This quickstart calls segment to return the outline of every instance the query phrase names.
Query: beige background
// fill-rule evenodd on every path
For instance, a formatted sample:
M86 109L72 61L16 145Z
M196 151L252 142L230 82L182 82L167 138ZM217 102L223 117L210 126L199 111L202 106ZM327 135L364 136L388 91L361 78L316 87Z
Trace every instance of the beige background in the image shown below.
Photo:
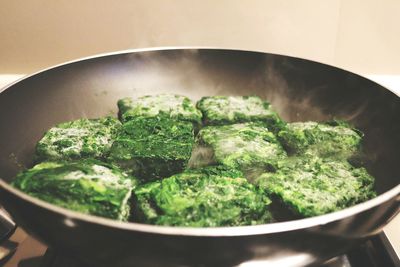
M340 66L353 71L366 74L400 74L400 18L400 0L304 0L300 1L230 0L205 0L199 1L177 0L148 1L144 0L126 0L118 1L96 0L24 0L0 0L0 73L30 73L45 67L73 59L98 53L124 49L154 46L173 46L190 45L215 46L259 50L298 56Z

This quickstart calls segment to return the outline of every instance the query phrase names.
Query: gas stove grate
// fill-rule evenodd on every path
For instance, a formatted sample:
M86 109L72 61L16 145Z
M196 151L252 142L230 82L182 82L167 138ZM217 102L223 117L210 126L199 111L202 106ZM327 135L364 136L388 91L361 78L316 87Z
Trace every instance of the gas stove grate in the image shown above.
M384 233L372 238L354 249L345 255L334 258L323 264L319 267L400 267L400 261L386 236ZM49 248L43 258L43 261L40 267L93 267L93 266L82 264L62 255L62 254L50 249Z

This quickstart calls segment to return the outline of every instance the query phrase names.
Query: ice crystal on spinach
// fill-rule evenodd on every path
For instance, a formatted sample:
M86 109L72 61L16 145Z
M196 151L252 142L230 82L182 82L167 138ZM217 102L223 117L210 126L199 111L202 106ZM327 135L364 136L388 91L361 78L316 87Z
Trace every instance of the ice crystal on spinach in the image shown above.
M119 113L120 119L124 122L128 121L136 117L153 117L163 115L173 119L192 122L198 124L201 120L201 112L197 109L190 99L184 96L169 94L161 94L157 95L150 95L144 96L134 99L129 97L118 100Z
M70 160L84 158L94 158L101 159L107 156L113 140L121 125L117 119L109 117L96 119L81 119L62 123L57 125L46 132L43 137L38 143L36 147L36 156L38 161L51 160Z
M272 130L276 130L282 127L284 123L279 117L276 112L272 111L270 104L257 96L207 96L209 97L204 97L197 103L197 107L202 111L205 124L210 125L221 125L232 124L255 121L262 122Z
M256 123L244 123L242 124L236 124L220 126L208 126L201 129L197 137L196 146L194 150L190 165L195 167L213 164L220 164L241 170L246 173L253 169L258 169L271 168L275 161L287 157L285 152L273 133L263 126Z

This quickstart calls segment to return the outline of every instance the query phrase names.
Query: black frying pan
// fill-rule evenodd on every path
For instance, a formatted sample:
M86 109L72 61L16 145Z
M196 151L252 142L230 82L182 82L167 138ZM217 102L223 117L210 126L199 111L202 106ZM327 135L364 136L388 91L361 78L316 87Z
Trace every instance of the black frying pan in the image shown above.
M246 261L263 259L273 265L286 266L304 265L321 261L344 252L365 238L378 233L399 212L400 180L400 98L380 85L354 74L337 68L306 60L284 56L255 52L215 49L157 49L131 51L99 56L61 65L38 73L23 79L6 88L0 96L0 201L18 224L48 244L83 260L105 266L129 266L133 263L138 266L166 266L177 264L235 265ZM306 219L255 226L212 228L195 228L165 227L119 222L66 210L33 198L11 187L9 183L22 167L31 165L35 143L40 139L45 130L57 123L83 117L92 118L117 113L116 102L120 97L164 93L182 94L196 100L205 95L258 95L271 101L276 110L288 121L325 120L336 118L348 120L365 133L366 168L376 177L376 187L379 197L338 212Z

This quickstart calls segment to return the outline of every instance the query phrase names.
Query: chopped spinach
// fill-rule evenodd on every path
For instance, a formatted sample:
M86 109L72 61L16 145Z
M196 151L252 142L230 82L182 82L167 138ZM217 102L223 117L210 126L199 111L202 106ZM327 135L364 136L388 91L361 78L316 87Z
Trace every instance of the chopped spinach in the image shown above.
M135 184L135 179L129 176L115 167L96 160L81 160L78 162L44 162L36 165L32 168L18 174L16 178L13 182L13 186L35 197L62 207L85 213L124 221L128 219L130 211L130 206L128 202L133 188Z
M294 214L306 217L320 215L342 209L367 200L375 196L375 193L373 189L374 179L364 168L356 168L352 166L346 161L336 161L329 158L324 158L303 156L301 157L292 157L277 163L277 172L272 172L266 173L257 178L255 184L264 189L273 199L276 198L289 207Z
M256 123L245 123L241 124L236 124L220 126L208 126L201 129L197 137L197 144L194 150L190 165L195 167L210 164L221 164L235 169L239 169L245 172L252 169L265 168L271 168L276 160L286 157L285 152L273 133L261 125ZM205 150L210 153L198 153L198 151L203 151Z
M298 154L296 155L308 154L326 157L347 158L353 156L359 150L362 138L362 134L348 125L343 123L335 123L299 122L292 123L288 123L285 128L281 130L278 134L279 139L290 154Z
M284 123L275 112L271 110L271 105L257 96L212 96L210 97L204 97L199 101L197 103L197 107L202 111L205 124L210 125L221 125L232 124L255 121L264 122L267 127L274 131L280 129L284 124Z
M36 147L36 159L43 162L18 174L12 184L24 192L59 206L86 213L124 221L130 219L139 222L160 225L203 227L250 225L268 223L280 218L273 219L270 210L274 211L274 206L278 206L297 218L319 215L339 210L374 197L374 179L365 169L352 166L347 160L360 152L362 133L344 122L338 121L321 123L313 122L285 123L271 108L269 103L256 96L218 96L204 97L196 103L198 110L188 97L170 94L125 98L118 101L120 122L115 118L83 119L59 124L47 131ZM195 135L203 122L205 126ZM130 212L130 201L134 209Z
M169 94L160 94L158 95L149 95L140 97L136 99L128 98L124 98L118 101L119 113L122 122L128 121L136 117L153 117L163 115L173 119L193 122L196 124L201 122L201 112L197 109L190 99L184 96Z
M202 169L189 170L162 180L148 183L137 187L134 192L135 202L133 216L134 220L145 223L160 225L180 226L203 227L232 226L261 224L271 222L272 219L268 209L270 201L263 190L259 189L248 183L246 179L238 177L239 173L236 171L231 172L220 167L210 167Z
M112 144L112 142L121 125L118 120L110 117L98 119L83 119L62 123L57 125L46 132L43 137L38 143L36 147L36 155L37 161L52 160L71 160L83 158L93 158L102 159L107 155Z
M116 138L112 146L108 161L112 162L116 164L141 179L146 181L166 177L184 170L191 155L194 138L193 126L191 122L174 120L166 116L159 116L155 117L136 117L123 124L122 129Z

